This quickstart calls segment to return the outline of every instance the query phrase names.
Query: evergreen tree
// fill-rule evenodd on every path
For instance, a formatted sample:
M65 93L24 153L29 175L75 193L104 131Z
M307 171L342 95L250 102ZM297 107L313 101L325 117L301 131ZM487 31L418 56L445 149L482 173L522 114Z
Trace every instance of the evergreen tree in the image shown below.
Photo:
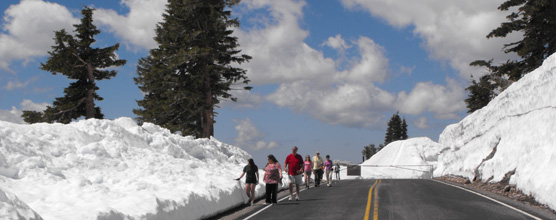
M407 130L408 125L407 124L405 118L406 117L404 117L401 124L401 131L400 140L404 140L408 139Z
M477 82L471 77L472 81L470 86L465 89L469 92L468 98L465 101L468 109L467 113L471 113L485 106L501 92L505 90L510 84L510 80L508 80L507 76L499 75L498 69L499 67L492 65L492 60L486 61L474 61L469 65L476 66L480 66L488 68L489 73L480 77L479 82Z
M540 66L545 59L556 51L556 1L552 0L508 0L497 8L502 11L507 11L512 7L519 7L518 12L513 12L507 16L508 22L501 23L501 26L491 31L486 38L499 37L505 37L509 34L515 32L523 32L523 40L504 45L505 53L516 53L522 59L510 61L500 66L497 70L502 74L508 75L510 80L517 81L525 74L532 71Z
M95 106L95 100L104 100L95 92L99 89L96 85L96 81L110 78L116 76L117 71L113 70L107 70L106 68L123 65L127 62L121 59L117 59L115 52L119 49L119 44L104 48L92 48L91 46L95 41L94 36L98 35L100 32L93 23L92 17L94 9L86 7L81 11L82 17L80 24L74 25L76 36L74 37L67 33L64 29L55 32L55 44L49 54L50 56L45 64L41 64L41 69L50 72L54 75L58 74L62 74L75 81L71 83L69 87L65 88L63 97L56 98L52 107L48 107L43 113L30 111L24 111L23 116L25 121L30 123L41 122L55 122L68 123L75 119L84 116L88 119L91 118L103 118L100 108Z
M155 41L159 44L157 48L150 50L149 56L140 60L137 70L138 77L134 80L145 94L144 99L136 101L141 108L133 110L140 121L150 122L163 126L173 131L179 131L184 135L193 135L199 138L206 138L214 135L213 127L216 108L222 99L237 100L229 93L237 83L247 84L249 81L246 76L246 71L235 66L251 59L249 55L239 55L237 38L232 36L232 28L239 26L239 20L231 18L231 13L228 9L240 2L236 0L169 0L166 11L163 16L163 22L157 24ZM241 89L251 89L251 87L245 87Z
M465 89L470 93L469 97L465 101L466 105L468 109L467 113L471 113L486 106L495 96L494 90L496 86L490 82L491 75L483 75L478 83L473 79L471 85Z
M394 141L400 140L404 140L408 138L407 131L407 127L408 127L404 116L403 120L399 117L399 112L396 112L390 119L386 131L384 145L385 146ZM379 150L383 148L379 147Z
M466 89L470 92L468 107L470 113L486 105L485 100L489 100L496 96L497 92L491 93L483 90L489 89L493 86L501 92L510 84L520 79L523 75L528 73L539 67L546 58L556 52L556 1L552 0L508 0L498 7L499 10L506 11L513 7L519 7L517 11L507 16L509 22L505 22L488 34L486 38L499 37L505 37L509 34L515 32L522 32L523 38L519 41L504 45L503 49L505 53L515 53L521 58L517 60L509 60L497 66L492 66L492 61L478 60L471 63L472 66L485 66L489 71L490 78L481 78L479 83L473 82L471 86Z
M377 150L374 144L370 144L369 146L364 146L363 153L366 159L366 160L370 159L373 155L377 153Z

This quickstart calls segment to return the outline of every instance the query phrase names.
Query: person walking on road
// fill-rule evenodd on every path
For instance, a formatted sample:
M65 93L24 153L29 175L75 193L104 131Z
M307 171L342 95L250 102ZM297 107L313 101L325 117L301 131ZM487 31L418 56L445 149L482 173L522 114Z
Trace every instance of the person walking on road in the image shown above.
M339 162L336 162L336 164L334 168L334 171L336 175L336 179L339 180L340 180L340 176L339 171L340 173L340 167Z
M312 171L312 163L309 155L306 155L304 163L304 171L305 175L304 180L305 178L305 184L306 188L310 188L310 179Z
M323 165L323 160L320 156L320 155L319 151L317 151L315 156L312 158L313 168L313 172L315 176L315 187L319 187L322 180L323 170L322 171Z
M282 178L282 171L281 166L276 159L271 153L268 157L268 162L264 169L265 173L263 179L264 182L266 183L265 202L266 205L273 204L277 204L277 198L278 184Z
M249 199L250 205L254 205L255 195L255 190L257 183L258 185L259 177L258 168L255 164L253 159L252 158L248 160L248 165L244 166L243 172L240 177L235 180L237 180L241 179L246 173L245 190L247 195Z
M332 168L333 164L331 160L329 155L326 155L326 161L324 161L324 164L326 176L327 186L329 187L331 186Z
M285 161L284 167L285 168L283 169L288 171L288 176L290 180L289 188L290 194L289 200L291 201L293 198L293 184L295 184L296 190L296 200L299 201L300 199L299 194L299 186L302 182L303 166L304 165L302 156L298 154L297 153L298 149L295 145L292 149L292 153L288 155Z

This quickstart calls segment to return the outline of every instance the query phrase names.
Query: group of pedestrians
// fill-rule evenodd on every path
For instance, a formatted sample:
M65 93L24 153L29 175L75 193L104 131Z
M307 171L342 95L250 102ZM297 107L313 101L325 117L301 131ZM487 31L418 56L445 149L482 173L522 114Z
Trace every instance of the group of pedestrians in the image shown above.
M300 185L305 184L306 188L310 188L310 182L311 174L315 174L315 187L319 187L324 173L326 174L326 181L329 188L332 184L331 180L332 176L333 164L329 155L326 155L326 161L322 159L318 150L312 160L309 155L306 155L305 160L297 153L298 149L295 145L292 149L292 153L287 156L284 165L284 169L287 173L290 181L289 186L289 190L290 194L289 198L290 201L294 199L293 190L295 184L295 200L300 201ZM282 168L275 156L271 154L267 156L268 162L264 169L263 181L266 183L265 204L277 204L277 200L278 184L281 184L283 176L282 172ZM248 159L248 164L244 167L243 172L237 180L242 178L246 173L245 190L249 199L250 206L254 204L255 196L255 188L259 180L258 168L252 159ZM337 180L339 178L339 166L337 163L335 168Z
M312 172L315 176L315 187L319 187L321 182L323 178L323 174L327 175L326 176L326 180L327 186L331 187L332 181L332 172L335 171L336 173L336 177L339 181L339 164L336 164L336 167L333 168L333 163L330 159L330 155L326 155L326 160L324 160L320 157L320 153L317 151L315 156L309 161L309 155L306 156L305 162L305 168L312 167ZM311 172L306 172L305 183L307 188L310 188L310 178Z

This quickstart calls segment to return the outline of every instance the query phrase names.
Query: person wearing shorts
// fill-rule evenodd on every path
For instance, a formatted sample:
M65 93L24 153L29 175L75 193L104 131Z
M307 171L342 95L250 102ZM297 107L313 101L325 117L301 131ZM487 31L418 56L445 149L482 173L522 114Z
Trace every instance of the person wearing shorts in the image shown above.
M293 184L295 184L296 188L296 200L299 201L300 199L299 194L299 186L302 182L303 166L304 165L302 156L298 154L297 153L298 149L295 145L292 149L292 153L288 155L285 161L284 167L285 168L283 169L288 171L288 176L290 180L289 187L290 195L289 200L291 201L293 198Z
M255 190L257 183L258 185L259 177L258 168L255 164L253 159L248 159L248 164L244 167L243 172L240 177L235 180L240 180L246 173L245 189L247 196L248 196L250 205L254 205L255 195Z
M310 181L312 170L312 163L311 159L309 155L306 155L304 163L304 171L305 175L304 180L305 178L305 184L306 188L309 188L310 186Z

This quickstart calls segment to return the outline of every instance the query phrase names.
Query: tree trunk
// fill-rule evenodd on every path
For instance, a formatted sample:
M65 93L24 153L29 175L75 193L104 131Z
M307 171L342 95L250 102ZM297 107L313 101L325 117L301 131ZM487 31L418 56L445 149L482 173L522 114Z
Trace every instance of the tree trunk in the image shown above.
M91 64L87 62L87 72L89 81L89 85L90 85L87 92L87 97L85 105L86 115L86 119L94 118L95 117L94 100L93 93L94 95L95 82L93 74L93 68Z
M210 80L210 76L207 76L204 83L205 97L205 105L202 111L203 111L202 116L202 133L200 138L209 138L214 135L213 126L214 122L213 115L213 103L211 89Z

